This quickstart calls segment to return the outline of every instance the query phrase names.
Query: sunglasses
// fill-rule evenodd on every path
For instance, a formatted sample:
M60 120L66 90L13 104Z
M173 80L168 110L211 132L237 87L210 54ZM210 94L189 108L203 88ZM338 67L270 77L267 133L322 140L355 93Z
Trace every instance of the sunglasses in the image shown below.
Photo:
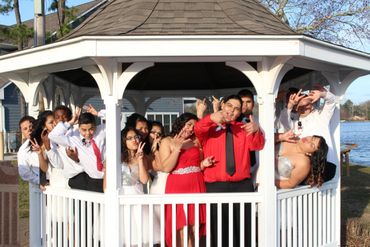
M142 138L138 135L136 135L134 136L126 137L126 139L125 137L126 141L139 140Z

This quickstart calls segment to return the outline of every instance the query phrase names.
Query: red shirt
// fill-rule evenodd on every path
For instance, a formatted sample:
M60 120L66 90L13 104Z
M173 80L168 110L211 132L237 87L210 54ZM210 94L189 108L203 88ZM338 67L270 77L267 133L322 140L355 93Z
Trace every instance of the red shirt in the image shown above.
M205 182L236 181L240 181L250 177L250 150L261 150L264 145L264 135L260 130L252 134L248 134L245 130L240 127L244 124L243 123L234 121L230 122L233 135L235 166L235 173L231 176L226 173L226 130L219 127L210 119L210 115L208 115L197 122L194 129L195 133L203 148L204 157L214 156L215 160L215 164L212 166L204 169L203 173Z

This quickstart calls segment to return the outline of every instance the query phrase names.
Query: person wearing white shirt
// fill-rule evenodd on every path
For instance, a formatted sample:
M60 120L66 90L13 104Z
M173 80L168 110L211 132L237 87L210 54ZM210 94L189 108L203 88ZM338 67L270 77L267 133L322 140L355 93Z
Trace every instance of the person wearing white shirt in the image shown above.
M30 146L29 141L30 135L31 137L33 122L36 120L30 116L26 116L21 118L19 122L19 126L23 137L25 141L21 146L17 154L18 166L18 170L19 174L22 179L31 183L38 186L39 184L39 165L37 157L37 154L34 154L30 157L32 153L29 147Z
M33 122L36 120L30 116L26 116L21 118L19 122L19 126L23 137L25 141L19 149L17 155L18 170L20 177L24 180L29 182L29 219L30 225L34 223L36 227L30 227L29 238L30 236L29 242L30 246L36 246L40 244L41 228L37 226L41 226L41 192L39 188L40 179L38 154L36 152L32 152L30 145L30 135L31 137Z
M92 191L103 192L103 176L102 165L105 159L105 125L99 125L97 128L95 121L95 116L91 112L93 112L100 116L104 115L104 111L97 114L95 110L89 109L89 112L82 113L78 119L79 125L79 132L74 132L70 135L66 135L66 132L72 127L70 123L63 122L59 122L49 135L50 140L61 146L67 148L68 156L78 163L82 167L84 171L69 179L68 183L71 188Z
M321 90L312 90L308 96L303 97L300 95L300 91L294 96L290 97L287 108L282 111L279 120L280 126L284 126L284 129L279 130L279 132L285 132L291 130L301 138L308 136L317 135L324 137L329 148L327 159L330 162L334 163L336 159L334 151L332 137L330 127L330 121L335 109L336 101L336 96L323 89ZM321 98L325 100L323 107L319 109L315 109L313 105L316 102ZM294 116L292 114L292 109L296 107L298 115Z
M53 142L50 142L50 146L46 147L46 153L48 157L50 163L54 169L54 170L58 169L58 173L62 175L67 179L71 178L84 171L82 166L69 157L67 152L66 147L57 144ZM79 113L79 108L76 109L76 114L72 116L72 112L67 106L60 105L55 108L53 113L54 117L55 125L56 125L60 122L70 122L70 126L75 122L78 117ZM74 130L71 127L64 135L72 135ZM68 182L63 186L64 187L68 187ZM52 131L50 129L49 133Z

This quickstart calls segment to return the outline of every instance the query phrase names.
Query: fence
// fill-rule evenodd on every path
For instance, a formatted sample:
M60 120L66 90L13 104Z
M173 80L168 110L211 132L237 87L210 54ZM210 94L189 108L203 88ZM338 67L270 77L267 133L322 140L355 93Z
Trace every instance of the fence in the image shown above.
M119 195L120 246L151 246L158 244L165 247L165 214L166 206L173 205L170 210L172 217L172 244L181 241L184 247L188 246L188 237L192 230L188 227L184 227L182 239L176 233L176 205L182 205L187 221L189 214L187 205L194 205L195 218L194 227L194 246L210 246L211 219L210 215L211 207L217 207L217 230L218 246L222 246L221 225L229 224L229 246L233 246L233 217L234 213L233 204L242 205L246 203L250 204L251 220L250 241L245 238L244 215L247 211L241 210L245 207L240 206L240 246L249 241L252 247L258 246L259 239L268 237L262 231L261 222L259 222L258 209L262 201L262 193L256 192L254 193L218 193L196 194L136 195ZM327 183L319 189L315 188L302 187L290 190L282 190L278 191L277 213L278 221L277 233L278 239L276 246L290 247L297 246L307 247L316 246L337 246L339 242L336 233L335 216L338 209L335 203L336 189L336 183ZM44 216L45 225L43 233L43 246L104 246L104 230L108 225L104 218L104 194L84 191L59 189L49 187L44 193L44 207L46 208ZM199 223L200 205L204 205L206 209L206 233L204 238L199 237ZM228 222L222 222L222 215L223 205L229 205L228 213L229 217Z
M340 237L335 235L337 226L335 222L336 209L338 210L336 203L336 182L325 183L321 188L310 188L306 186L290 190L279 190L278 195L278 242L280 246L296 247L331 246L339 246L338 238Z
M135 196L120 196L120 200L121 218L122 216L120 229L124 230L120 233L122 246L126 245L130 246L134 243L139 245L143 244L143 240L138 233L138 239L131 239L132 235L124 228L131 224L128 219L135 207L142 209L139 215L139 222L141 222L141 217L147 213L149 216L148 228L149 235L148 242L149 246L160 243L161 246L165 246L164 232L165 230L165 207L171 205L172 226L171 230L172 242L174 244L178 241L176 231L176 205L181 205L185 212L186 219L189 220L188 215L188 205L194 205L195 210L194 237L195 246L199 246L200 239L199 236L199 206L204 205L206 209L206 232L204 241L207 247L211 246L210 243L210 237L211 225L210 218L211 207L217 207L217 228L218 246L221 246L222 241L221 226L227 224L229 225L229 246L233 246L233 220L234 208L233 204L239 205L240 211L240 242L242 246L246 242L244 224L244 203L250 203L251 221L251 246L255 247L257 242L256 233L257 225L256 221L257 217L257 209L262 198L260 193L210 193L206 194L177 194L155 195ZM223 205L228 205L229 222L222 222L221 212L224 210ZM155 220L158 220L160 228L159 242L155 242ZM184 227L183 247L188 245L187 240L190 232L188 227ZM147 232L143 228L139 228L139 232ZM140 226L146 227L145 223Z
M1 161L0 164L0 229L0 246L19 246L18 215L18 172L17 168L11 165L9 161Z
M44 192L43 199L43 204L44 212L43 217L44 221L43 234L43 246L104 246L104 194L84 191L64 189L50 187Z

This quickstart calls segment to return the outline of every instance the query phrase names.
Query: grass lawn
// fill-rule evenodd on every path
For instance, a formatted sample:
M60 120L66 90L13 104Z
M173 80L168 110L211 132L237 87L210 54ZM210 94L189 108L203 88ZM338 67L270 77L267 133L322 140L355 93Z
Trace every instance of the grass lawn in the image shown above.
M342 243L346 243L346 246L358 247L362 246L366 247L370 246L370 167L366 167L353 165L354 166L350 166L350 176L342 175L341 198L342 203L341 208L342 230Z
M21 218L28 218L29 216L29 187L28 182L23 181L19 176L19 216Z

